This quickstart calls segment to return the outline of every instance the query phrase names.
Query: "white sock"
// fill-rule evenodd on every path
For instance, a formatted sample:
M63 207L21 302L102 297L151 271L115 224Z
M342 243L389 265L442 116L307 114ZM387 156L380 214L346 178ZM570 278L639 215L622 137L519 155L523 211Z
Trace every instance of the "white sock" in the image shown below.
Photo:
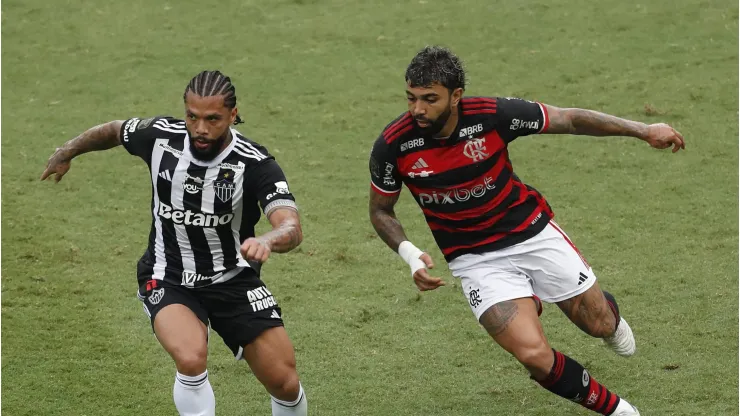
M289 402L281 400L271 396L272 410L272 416L307 416L307 400L302 385L299 385L299 394L296 400Z
M181 416L215 416L215 397L210 383L208 379L208 375L207 370L199 376L188 376L177 372L174 387L173 395L176 408Z

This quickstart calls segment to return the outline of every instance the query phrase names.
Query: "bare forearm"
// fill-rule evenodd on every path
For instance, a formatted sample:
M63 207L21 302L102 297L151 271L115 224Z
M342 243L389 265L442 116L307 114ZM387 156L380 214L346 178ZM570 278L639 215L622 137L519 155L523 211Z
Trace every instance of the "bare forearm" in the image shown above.
M580 135L603 136L629 136L644 139L647 137L648 127L646 124L613 116L595 111L575 108L570 108L566 109L556 109L556 111L550 111L551 116L550 123L546 133L562 133Z
M69 160L82 154L92 151L105 150L115 147L121 144L119 135L122 122L117 120L102 124L91 128L74 138L65 143L60 149L66 153Z
M294 221L285 221L278 227L260 236L259 238L269 243L271 251L279 253L286 253L297 247L302 241L302 231L299 223Z
M406 235L400 222L396 217L394 212L377 209L378 210L372 210L370 216L371 222L375 230L382 240L392 249L397 252L401 242L408 240Z

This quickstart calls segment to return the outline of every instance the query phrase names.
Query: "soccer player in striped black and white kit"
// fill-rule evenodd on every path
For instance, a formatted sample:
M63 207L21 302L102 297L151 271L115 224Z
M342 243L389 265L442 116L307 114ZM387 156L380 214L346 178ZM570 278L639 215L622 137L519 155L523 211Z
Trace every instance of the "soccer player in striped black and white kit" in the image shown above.
M463 291L477 319L495 341L522 363L541 386L558 395L604 415L639 416L637 409L593 379L580 363L549 347L538 318L542 301L554 303L580 328L590 335L601 338L620 355L629 356L635 352L634 338L612 295L601 291L591 268L566 235L554 221L551 207L537 190L523 183L514 173L508 154L508 144L518 137L535 134L578 134L600 136L631 136L640 138L658 150L673 147L674 153L685 146L682 136L667 124L647 125L588 110L560 108L515 98L476 97L464 98L465 76L460 60L446 48L428 46L414 57L406 71L408 110L388 125L374 144L370 160L370 219L380 237L409 264L414 281L420 290L433 290L444 284L443 280L429 275L427 269L433 266L431 257L410 243L393 211L404 183L420 207L453 275L461 280Z
M186 88L184 96L186 120L168 117L134 118L106 123L91 129L66 143L51 156L41 179L54 175L56 182L68 171L73 158L88 151L102 150L122 145L130 153L143 159L149 167L152 186L152 224L148 247L138 264L139 295L157 338L175 362L177 370L173 394L179 415L215 415L215 400L206 369L209 325L220 335L237 359L245 359L256 376L271 395L272 414L278 416L307 415L307 402L297 373L293 347L283 326L281 310L272 294L260 279L261 266L273 252L288 252L301 243L302 235L296 204L282 170L265 148L245 137L230 126L241 122L236 105L235 89L230 79L218 71L204 71L193 78ZM254 228L261 215L260 206L274 229L257 237Z

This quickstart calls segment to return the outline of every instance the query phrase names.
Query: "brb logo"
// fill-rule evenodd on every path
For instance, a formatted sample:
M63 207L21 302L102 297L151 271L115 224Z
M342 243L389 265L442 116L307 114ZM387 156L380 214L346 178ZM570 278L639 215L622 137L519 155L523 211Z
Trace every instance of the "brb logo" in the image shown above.
M484 159L489 156L486 152L485 142L485 138L477 138L467 141L465 145L464 144L463 154L468 157L475 161L479 161Z
M174 209L170 206L160 202L158 213L159 218L170 219L174 224L183 225L188 225L204 227L215 227L219 225L227 225L233 218L235 214L231 213L222 215L208 214L186 210L182 210Z
M487 191L495 189L494 179L490 177L484 177L482 183L477 184L470 188L458 188L444 192L420 193L418 195L421 206L425 206L433 203L436 204L454 204L458 202L464 202L468 200L472 197L479 198L486 194Z
M476 133L479 133L483 131L483 127L482 124L478 124L473 126L462 128L459 133L459 137L470 136L471 136Z

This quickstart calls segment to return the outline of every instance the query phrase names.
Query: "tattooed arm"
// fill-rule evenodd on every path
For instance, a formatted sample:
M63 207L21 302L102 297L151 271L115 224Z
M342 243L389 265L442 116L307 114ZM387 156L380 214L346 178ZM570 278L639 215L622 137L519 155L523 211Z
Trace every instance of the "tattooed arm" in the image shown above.
M600 136L631 136L645 141L655 148L664 149L673 146L673 153L685 148L684 140L681 134L667 124L662 123L648 125L644 123L625 119L590 110L575 108L560 108L544 104L549 120L548 128L542 133L557 134L566 134Z
M105 150L121 145L120 131L123 121L116 120L93 127L89 129L75 138L68 141L56 150L48 160L46 168L42 174L41 180L44 180L54 173L54 182L59 182L69 169L72 158L91 151Z
M279 253L285 253L297 247L302 241L302 231L299 216L297 210L290 208L277 208L267 214L268 218L274 229L258 237L262 240L268 242L272 251Z
M433 290L446 284L441 278L430 276L427 270L433 268L434 264L429 254L418 249L410 243L394 211L394 207L400 197L398 193L388 196L384 196L371 189L370 194L369 212L371 222L377 233L386 244L403 258L411 268L414 281L419 291ZM404 242L405 248L400 245Z
M384 196L370 189L370 195L369 212L371 222L377 233L386 244L392 249L397 252L401 242L408 240L402 226L397 218L395 214L394 207L399 198L399 192L390 196Z
M253 237L244 241L240 250L243 257L248 260L263 263L267 261L271 252L284 253L296 248L302 241L302 231L297 210L291 207L280 207L268 212L267 216L274 229L257 237Z

